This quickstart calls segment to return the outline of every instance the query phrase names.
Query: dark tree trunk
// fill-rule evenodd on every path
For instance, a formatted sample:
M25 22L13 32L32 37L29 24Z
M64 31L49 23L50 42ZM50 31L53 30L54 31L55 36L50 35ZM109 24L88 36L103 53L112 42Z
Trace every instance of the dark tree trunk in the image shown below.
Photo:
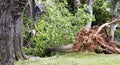
M112 20L114 20L117 16L118 18L117 14L118 8L120 1L120 0L116 0L113 7L113 13ZM110 27L110 31L111 37L112 35L111 41L114 41L114 32L116 28L115 29L115 24L111 24Z
M16 60L27 59L26 56L23 51L23 36L22 32L23 22L23 14L21 14L21 15L17 20L15 25L14 26L14 46L15 56Z
M88 10L89 14L93 15L93 0L85 0L85 2L88 6ZM90 30L92 22L91 21L87 23L86 26L86 30Z
M68 6L69 11L73 14L75 14L80 6L80 0L67 0L68 4L69 8Z
M23 10L26 3L26 0L19 0L21 1L17 0L12 0L13 2L12 7L11 5L12 9L11 14L13 18L14 24L14 39L13 44L14 42L14 48L15 56L16 60L19 60L26 59L25 54L24 56L22 45L23 47L23 41L22 32L23 18Z
M13 31L14 33L13 28L13 21L12 17L10 13L11 9L11 6L10 8L12 0L0 0L0 65L14 65L13 56L12 47L13 49L13 43L12 45L13 41Z
M22 37L22 21L19 21L20 19L23 20L19 17L21 17L24 7L26 3L26 0L19 0L21 1L17 0L0 0L0 65L14 65L13 60L13 53L12 55L13 51L12 53L13 47L13 43L14 43L15 51L17 49L19 48L17 48L16 47L19 47L20 50L22 51L18 51L16 52L20 52L20 53L23 57L23 53L22 52L23 52L22 45L23 45L22 42L23 44L22 40L23 42ZM13 42L13 40L17 41L15 42ZM15 45L17 46L15 47Z
M30 16L33 21L35 21L35 0L30 0L30 4L29 2L30 8Z

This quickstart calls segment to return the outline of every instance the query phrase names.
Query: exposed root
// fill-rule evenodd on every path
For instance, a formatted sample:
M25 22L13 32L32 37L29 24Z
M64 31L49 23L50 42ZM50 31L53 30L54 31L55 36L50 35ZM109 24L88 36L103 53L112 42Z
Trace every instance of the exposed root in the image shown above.
M75 50L77 52L86 51L90 51L98 53L113 54L120 54L120 44L116 43L115 41L111 41L111 37L108 33L107 30L106 30L109 25L120 21L120 19L115 19L115 20L109 23L106 23L100 26L101 27L96 26L92 27L90 31L84 30L86 29L81 29L77 34L74 45L73 46L73 50Z

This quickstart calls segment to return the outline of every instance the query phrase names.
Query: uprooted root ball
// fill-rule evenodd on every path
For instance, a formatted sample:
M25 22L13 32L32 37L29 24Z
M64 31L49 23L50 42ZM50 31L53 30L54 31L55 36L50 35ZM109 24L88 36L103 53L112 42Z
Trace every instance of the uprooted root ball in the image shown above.
M107 32L106 28L105 27L101 29L102 30L98 33L95 33L98 31L99 27L97 26L93 26L95 27L92 27L90 31L84 30L86 29L81 29L77 34L74 45L73 46L73 50L75 50L77 52L86 51L90 51L98 53L113 54L120 54L120 44L118 44L114 41L111 41L111 37Z

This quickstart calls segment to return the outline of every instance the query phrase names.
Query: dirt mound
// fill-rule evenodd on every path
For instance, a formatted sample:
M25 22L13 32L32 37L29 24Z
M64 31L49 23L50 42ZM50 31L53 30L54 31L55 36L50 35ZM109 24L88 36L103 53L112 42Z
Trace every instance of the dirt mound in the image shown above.
M111 36L108 34L107 29L108 25L112 24L118 21L120 21L120 20L114 20L114 21L110 23L106 23L102 25L99 27L100 26L95 26L91 28L92 29L88 31L84 29L82 29L78 32L76 37L75 42L72 48L77 52L86 51L90 51L98 53L113 54L120 54L120 44L116 43L115 41L111 41Z

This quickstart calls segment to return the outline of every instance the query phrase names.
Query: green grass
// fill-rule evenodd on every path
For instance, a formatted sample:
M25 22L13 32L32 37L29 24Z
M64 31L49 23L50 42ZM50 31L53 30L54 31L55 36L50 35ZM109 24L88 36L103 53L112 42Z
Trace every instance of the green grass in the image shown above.
M83 53L85 54L81 53L69 53L65 54L61 54L63 55L59 54L55 55L56 56L42 58L36 59L29 59L25 61L21 61L15 62L15 65L120 65L120 55L115 54L111 55L100 54L88 53Z

